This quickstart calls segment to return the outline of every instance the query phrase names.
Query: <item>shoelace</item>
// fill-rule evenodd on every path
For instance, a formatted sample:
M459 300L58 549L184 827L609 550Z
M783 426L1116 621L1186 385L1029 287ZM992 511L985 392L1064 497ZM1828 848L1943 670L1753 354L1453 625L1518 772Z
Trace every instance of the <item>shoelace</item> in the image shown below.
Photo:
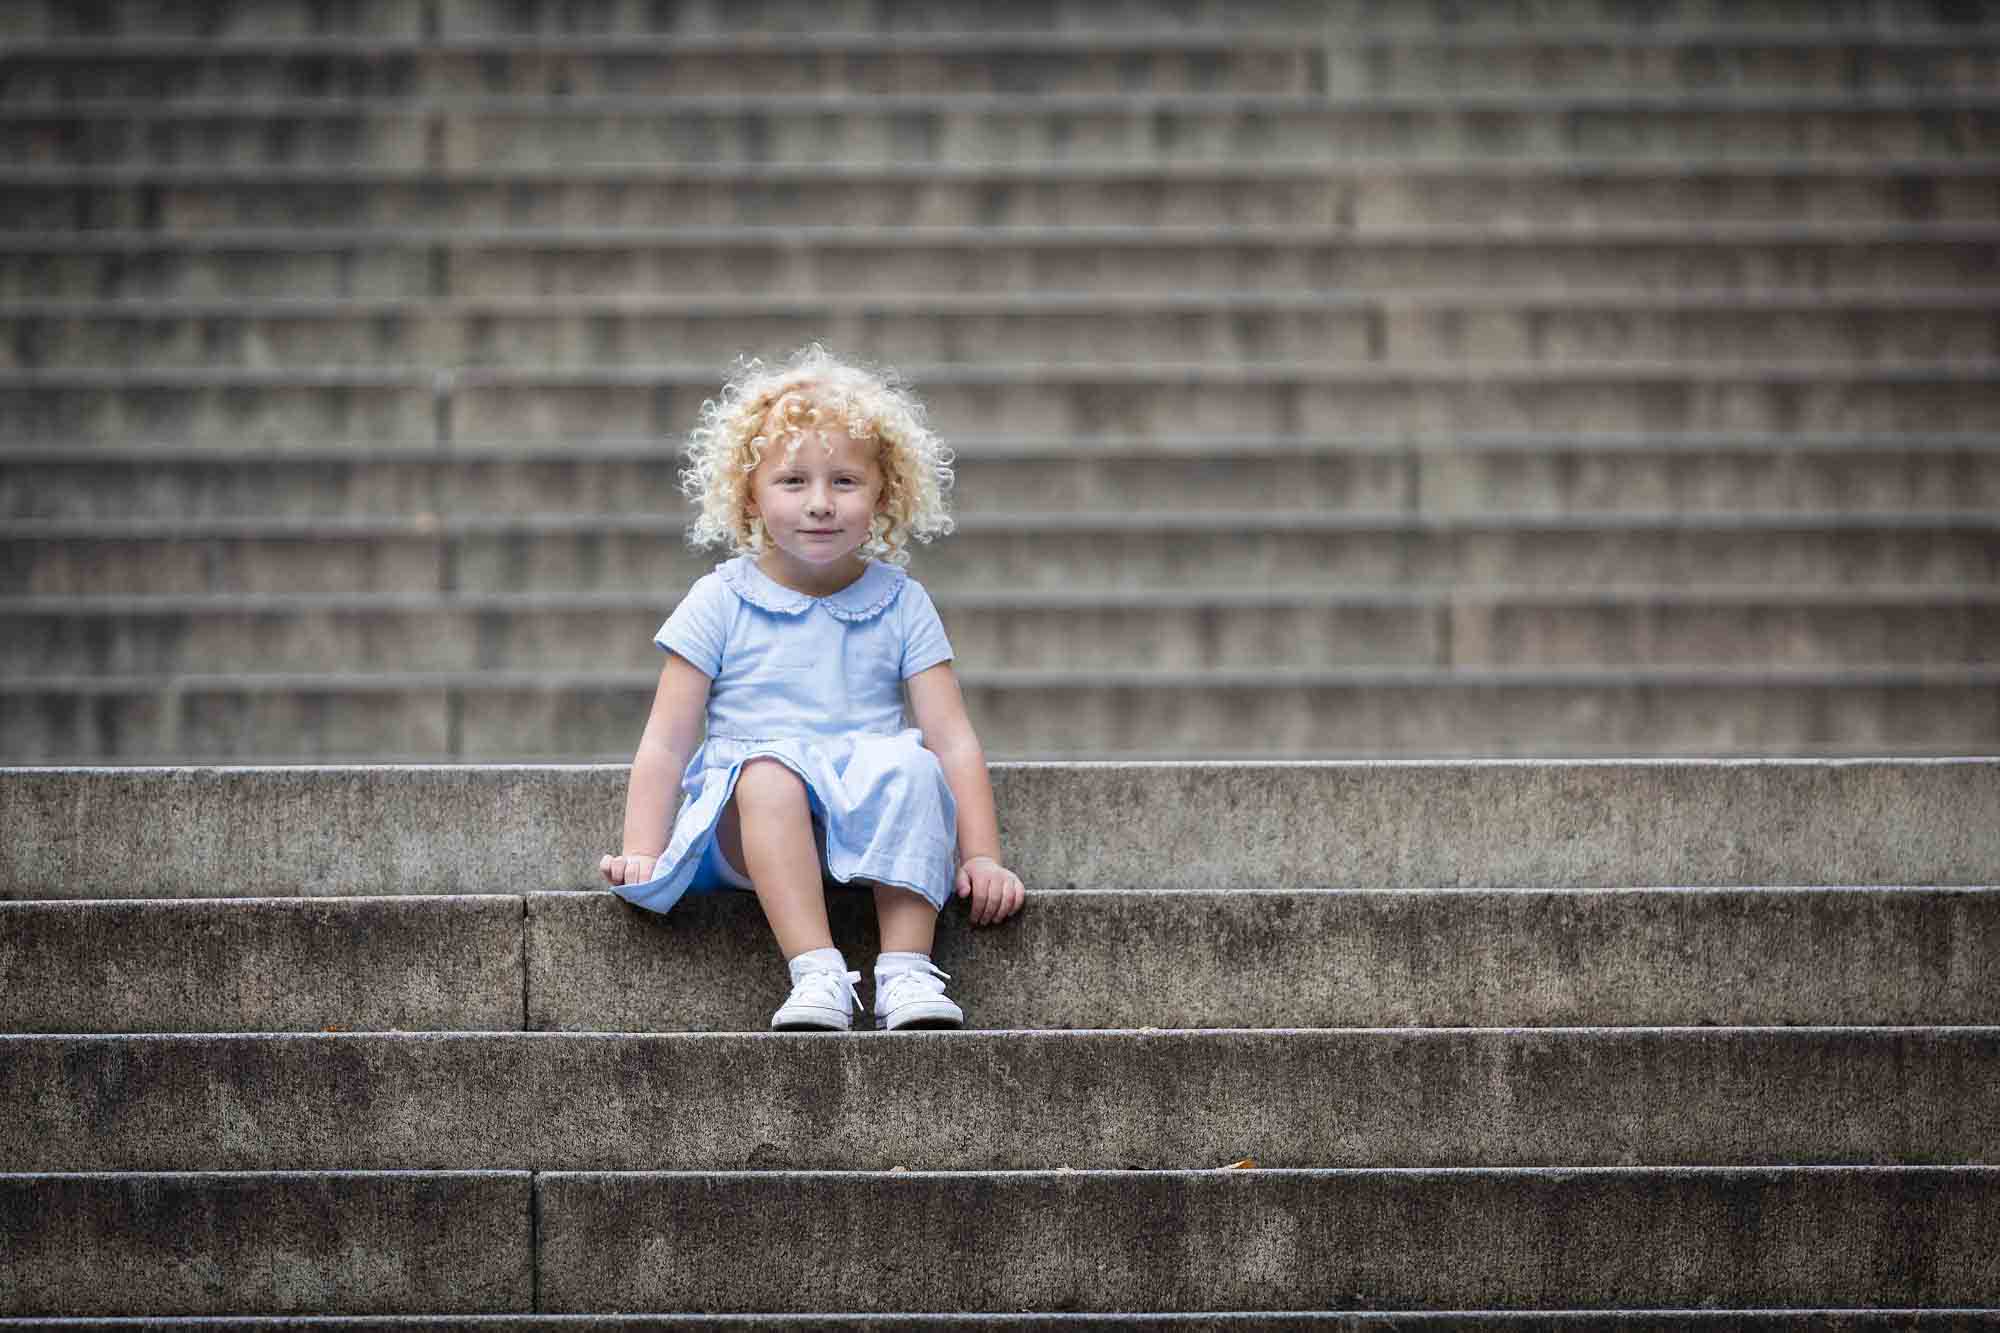
M911 1000L941 997L945 994L944 982L951 978L933 964L927 962L911 964L907 969L877 977L877 1010L892 1009ZM902 993L912 989L920 991L922 995L912 996Z
M860 1004L855 986L862 977L858 971L843 972L815 969L802 973L795 982L790 1002L805 1002L836 1007L841 1007L844 990L845 1006L850 1012Z

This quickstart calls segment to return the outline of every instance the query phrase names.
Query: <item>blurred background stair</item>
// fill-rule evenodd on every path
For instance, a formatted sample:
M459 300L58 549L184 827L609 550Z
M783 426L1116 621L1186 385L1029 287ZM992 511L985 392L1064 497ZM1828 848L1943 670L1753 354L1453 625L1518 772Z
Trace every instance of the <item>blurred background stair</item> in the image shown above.
M675 449L737 352L781 353L810 340L907 371L960 457L959 532L915 560L945 614L989 754L1034 757L1993 753L2000 736L2000 10L1982 0L1361 3L1357 0L655 3L613 0L34 0L0 16L0 758L12 763L629 758L658 666L650 633L716 555L685 548Z

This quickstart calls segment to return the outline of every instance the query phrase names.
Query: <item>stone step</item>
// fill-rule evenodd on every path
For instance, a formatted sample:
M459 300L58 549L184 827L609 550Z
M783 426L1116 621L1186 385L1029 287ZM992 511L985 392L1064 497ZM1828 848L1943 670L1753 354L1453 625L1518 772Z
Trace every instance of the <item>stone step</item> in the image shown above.
M608 169L401 171L290 168L239 170L146 164L115 168L6 169L0 227L57 233L133 229L171 236L218 228L357 228L766 227L818 216L856 227L1296 226L1302 224L1371 228L1430 223L1522 227L1699 221L1705 226L1735 222L1844 223L1991 222L2000 215L1999 166L1987 158L1868 159L1842 163L1685 158L1670 165L1570 155L1562 158L1289 166L1267 163L1131 167L1036 164L997 167L816 164L805 166L647 163Z
M1395 1172L928 1173L542 1174L537 1177L539 1293L547 1309L729 1308L780 1303L798 1309L980 1308L1151 1309L1363 1306L1397 1308L1769 1306L1890 1304L1904 1306L1993 1305L2000 1290L2000 1261L1986 1239L2000 1196L2000 1168L1948 1168ZM782 1234L798 1247L760 1267L733 1262L777 1216L801 1220ZM848 1276L805 1257L833 1252L851 1235L871 1235L866 1275ZM871 1224L887 1215L910 1221L887 1232ZM1900 1259L1912 1250L1926 1257L1921 1267Z
M0 91L15 102L143 98L161 102L223 98L356 100L481 95L541 97L739 95L750 89L771 94L1252 94L1324 92L1364 86L1360 51L1321 52L1290 37L1251 30L1232 32L869 34L660 38L628 35L552 39L241 39L68 40L13 47L0 64ZM1907 43L1890 40L1881 49L1816 42L1771 50L1759 44L1716 51L1711 59L1728 65L1729 86L1758 81L1811 89L1845 63L1860 86L1881 91L1975 90L1979 69L1994 62L1992 50L1950 50L1922 39Z
M1571 30L1639 32L1769 29L1782 25L1809 31L1863 29L1969 34L2000 22L1983 0L1942 11L1924 0L1847 0L1831 6L1802 0L1667 0L1636 13L1612 0L1563 0L1471 13L1447 3L1384 8L1362 0L1300 5L1294 0L1148 0L1112 7L1084 0L1021 4L957 0L893 11L900 23L885 24L882 6L863 0L804 6L781 4L661 8L631 0L446 0L439 26L444 35L499 33L530 34L775 31L785 37L806 32L902 32L1155 30L1166 26L1213 31L1235 23L1252 30L1334 40L1375 32L1451 33Z
M687 36L646 35L443 38L329 36L75 37L12 44L0 65L0 92L19 102L138 98L155 101L303 97L338 99L453 96L734 95L753 88L778 94L1277 93L1360 94L1554 92L1978 92L2000 81L2000 52L1991 36L1875 30L1732 30L1655 34L1640 30L1490 33L1481 37L1365 34L1321 42L1254 28L1223 31L821 33Z
M1844 0L1840 4L1815 6L1800 0L1668 0L1637 14L1611 0L1546 0L1531 7L1470 14L1448 3L1384 8L1361 0L1342 0L1302 6L1290 0L1256 0L1252 2L1145 0L1110 10L1086 0L1025 4L952 0L910 12L906 30L1032 29L1039 25L1059 31L1183 26L1193 28L1225 27L1233 19L1246 27L1312 36L1378 31L1451 32L1586 28L1648 32L1685 28L1729 30L1790 25L1810 30L1851 26L1966 33L2000 22L1986 3L1959 4L1944 12L1920 0ZM773 28L788 33L816 25L841 31L878 31L883 25L881 7L858 0L822 6L752 5L747 13L728 13L726 5L685 14L627 0L596 0L580 7L572 0L447 0L441 22L443 32L591 32L615 27L624 32Z
M155 0L105 0L82 6L66 0L23 0L0 11L0 36L25 45L56 41L175 41L198 37L216 40L325 40L331 37L413 38L423 34L423 9L401 0L344 0L332 6L320 0L209 0L197 6L159 3Z
M1185 450L1154 448L1148 440L1001 439L955 434L953 512L968 518L1041 512L1173 511L1196 493L1219 509L1357 514L1699 514L2000 509L2000 447L1991 436L1521 436L1469 433L1447 441L1401 443L1352 437L1274 439L1211 437ZM205 448L0 447L0 515L10 519L103 520L384 519L508 514L674 515L685 511L677 483L681 462L668 442L571 444L559 450L515 448L503 440L459 440L444 450L304 449L279 453L217 441Z
M1661 159L1697 156L1838 160L1879 155L1981 156L2000 151L2000 103L1978 94L1776 95L1626 95L1599 98L1577 95L1371 95L1338 101L1316 95L1069 95L625 97L396 101L329 108L323 99L260 103L232 100L206 109L170 103L92 113L69 106L0 108L0 162L15 165L107 165L148 161L207 166L541 167L661 161L729 162L1182 163L1249 157L1269 161L1319 162L1412 156L1452 159L1571 153Z
M1992 88L2000 81L2000 57L1973 32L1958 37L1897 30L1844 34L1793 26L1761 35L1720 27L1701 32L1658 35L1614 31L1588 37L1574 31L1522 31L1491 34L1331 40L1311 57L1325 60L1325 91L1330 94L1442 91L1473 93L1526 89L1603 92L1714 90L1720 92L1771 90L1870 92Z
M1719 438L1639 436L1622 444L1549 435L1510 447L1477 435L1450 447L1416 448L1410 507L1421 511L1544 514L1633 511L1718 513L1816 508L1824 512L1887 511L1917 506L1921 496L1938 495L1929 507L1992 508L2000 498L2000 479L1988 480L1988 460L1977 444L1903 436L1895 448L1878 451L1861 437L1807 443L1794 437L1738 438L1726 445Z
M1864 1026L2000 1022L2000 888L1241 891L1131 892L1050 889L1032 882L1029 910L1000 929L972 929L958 906L943 913L935 953L973 1029ZM0 906L0 953L12 982L0 999L0 1033L429 1031L762 1032L783 995L776 955L754 900L734 893L686 900L668 917L642 912L605 891L473 896L84 901L69 895L117 888L93 876L81 883L16 883ZM836 943L865 975L878 946L867 896L842 890L828 896ZM593 868L581 860L551 882L581 882ZM399 886L410 896L431 892L422 879Z
M916 553L911 570L937 591L1066 590L1086 568L1091 586L1111 590L1229 590L1271 584L1283 587L1563 586L1875 585L1988 586L2000 581L2000 518L1990 512L1454 515L1153 511L964 515L954 535ZM453 518L16 521L0 534L0 588L7 596L278 595L569 593L645 593L662 608L723 557L718 551L689 549L680 519L628 514Z
M818 338L871 361L967 364L1072 360L1114 364L1199 361L1218 366L1325 360L1443 368L1491 360L1526 366L1600 365L1611 357L1658 363L1771 357L1860 366L1985 364L2000 358L2000 294L1962 291L1689 297L1632 293L1507 295L1427 293L1377 296L1241 294L1068 297L1059 294L696 300L203 303L140 307L124 301L11 305L1 320L0 370L76 367L298 369L431 366L569 369L648 366L675 352L726 346L775 356Z
M2000 842L2000 758L1856 760L1614 760L1610 761L993 765L992 772L1006 862L1036 889L1199 891L1252 886L1268 890L1486 887L1992 885ZM496 884L542 888L601 888L595 867L621 828L629 770L620 765L0 770L0 900L490 893Z
M1990 754L2000 750L2000 667L1805 668L1450 669L1391 667L1285 671L1011 671L968 668L959 677L987 753L998 758L1059 759L1482 757L1588 757L1625 754L1748 755ZM629 756L654 695L655 672L511 672L15 679L0 682L0 756L20 764L388 762L607 762Z
M457 441L450 453L306 450L283 455L238 449L94 451L0 447L0 516L11 518L369 518L467 514L542 513L668 515L687 512L677 484L682 461L667 441L521 452L500 441ZM1174 508L1197 492L1221 508L1376 513L1411 507L1415 457L1402 447L1380 441L1211 439L1198 451L1164 452L1136 439L1093 448L1064 441L998 440L954 435L954 514ZM1719 445L1736 463L1716 459L1716 497L1736 501L1751 493L1794 498L1803 486L1844 499L1882 491L1885 511L1927 495L1931 506L2000 502L2000 450L1967 440L1878 441L1875 452L1845 451L1825 459ZM1769 478L1758 489L1746 472Z
M937 954L975 1027L1559 1026L1569 1024L1991 1023L2000 1011L2000 980L1983 961L2000 951L2000 895L1991 889L1566 891L1527 890L1129 893L1049 890L1037 879L1030 909L1001 929L968 929L955 909L944 916ZM768 957L755 904L736 895L686 902L670 918L639 912L609 894L548 893L527 898L528 1027L553 1030L662 1031L688 1026L758 1029L777 1001L735 985ZM839 944L857 961L873 957L872 913L858 894L833 894ZM1948 958L1928 943L1940 937L1954 941Z
M1082 437L1142 435L1181 445L1212 433L1418 435L1474 430L1611 433L1739 431L1749 433L2000 432L2000 372L1990 360L1884 367L1849 362L1575 363L1555 367L1479 361L1462 366L1349 365L1330 360L1311 364L937 365L907 368L935 421L973 423L999 434ZM488 369L98 370L0 371L0 431L16 444L165 442L178 446L229 435L262 447L363 445L503 436L546 445L562 439L677 437L721 379L717 368L659 365L587 370Z
M647 1035L261 1035L0 1037L0 1083L12 1112L0 1141L6 1171L399 1170L837 1171L1176 1170L1253 1158L1261 1168L1366 1167L1945 1165L1980 1163L2000 1126L2000 1027L1948 1029L1637 1029L1029 1033Z
M1268 1308L1274 1304L1472 1307L1864 1304L1967 1306L1990 1303L1999 1280L1978 1234L2000 1188L1993 1168L1768 1169L931 1173L541 1173L259 1173L19 1175L0 1178L0 1208L45 1219L15 1256L12 1313L181 1312L271 1310L525 1309L530 1288L544 1310L788 1307ZM797 1219L781 1234L820 1255L885 1213L919 1224L887 1232L866 1274L816 1260L757 1266L729 1261L774 1214ZM988 1262L934 1262L940 1233ZM1190 1273L1181 1252L1197 1247L1215 1257L1218 1271ZM1932 1261L1919 1271L1892 1258L1913 1243ZM410 1244L429 1264L393 1265L395 1243ZM205 1262L188 1264L187 1221L206 1224L194 1249ZM225 1292L200 1276L219 1267L232 1275ZM645 1265L610 1261L621 1252L656 1255ZM537 1222L531 1235L524 1196L532 1189ZM1686 1256L1683 1265L1653 1262L1662 1252ZM1260 1237L1287 1237L1277 1254Z
M513 1031L525 1028L524 900L508 896L446 896L433 898L263 898L161 902L91 902L29 901L0 903L0 956L11 982L0 1002L0 1032L363 1031Z
M811 5L699 3L664 7L630 0L449 0L437 8L434 33L425 14L400 0L346 0L334 7L317 0L210 0L194 10L142 0L106 0L81 9L63 0L28 0L8 9L0 33L11 39L181 39L197 36L230 41L374 35L392 39L533 36L568 39L614 35L630 42L655 35L709 41L924 41L934 34L993 34L1010 38L1179 33L1235 31L1346 44L1392 33L1426 37L1524 33L1577 40L1746 37L1972 35L2000 23L1984 3L1954 5L1947 13L1925 0L1847 0L1831 5L1802 0L1664 0L1637 13L1613 0L1544 0L1531 7L1470 11L1438 4L1382 8L1352 0L1304 7L1289 0L1175 2L1148 0L1108 7L1085 0L1027 4L966 0L897 9L890 24L879 5L860 0Z
M1751 666L1772 669L2000 664L2000 589L1644 588L1591 591L1257 589L1247 595L1080 588L1059 592L940 592L940 612L961 661L998 671L1287 670L1373 666L1432 668ZM472 596L412 595L349 597L0 598L0 672L40 678L287 673L657 670L662 658L651 637L671 606L672 595L502 594Z
M1720 1329L1753 1331L1830 1330L1837 1333L2000 1328L2000 1310L1798 1310L1776 1311L1702 1309L1631 1314L1614 1311L1483 1312L1274 1312L971 1314L917 1311L886 1315L810 1313L810 1327L828 1333L872 1333L903 1328L1018 1333L1079 1329L1133 1329L1164 1333L1284 1331L1296 1329L1363 1331L1386 1328L1471 1330L1475 1333L1519 1333L1523 1330L1607 1329L1620 1333L1663 1333L1667 1330ZM800 1314L681 1315L651 1314L449 1316L453 1333L506 1333L565 1330L665 1333L747 1333L798 1325ZM276 1333L296 1329L436 1329L443 1315L420 1314L357 1316L180 1316L73 1318L62 1327L84 1330L185 1329L232 1333ZM46 1321L0 1317L0 1329L39 1329Z
M1323 227L980 227L558 228L210 231L178 238L143 232L18 232L0 255L0 297L10 301L125 300L401 299L469 294L485 300L598 296L989 292L1413 291L1578 288L1755 294L1991 287L2000 230L1980 223L1786 223L1705 225L1539 226L1496 231L1485 225L1388 226L1334 236Z
M17 1174L0 1177L0 1216L36 1218L7 1266L9 1314L488 1311L735 1310L1043 1309L1508 1308L1976 1307L2000 1302L2000 1268L1982 1233L2000 1201L2000 1169L1977 1166L1096 1172L274 1173ZM882 1216L908 1218L909 1226L875 1227ZM741 1263L753 1244L769 1263ZM859 1251L841 1238L870 1235ZM1900 1259L1913 1246L1925 1264Z
M315 1172L201 1173L0 1174L0 1216L11 1242L0 1262L0 1311L10 1315L476 1312L491 1313L532 1309L536 1298L533 1181L528 1172Z
M0 171L9 188L0 200L0 227L25 230L143 229L182 234L208 228L592 226L767 226L812 217L835 217L852 226L1285 225L1346 215L1365 222L1423 219L1426 208L1449 209L1450 174L1434 167L1383 171L1364 187L1359 174L1259 164L1121 169L1052 164L988 169L843 165L722 167L657 163L615 170L402 172L294 169L251 172L161 166ZM1867 168L1828 168L1826 185L1802 185L1789 212L1762 215L1839 219L1993 221L1992 166L1936 161L1917 168L1925 182L1901 188ZM1560 167L1547 164L1541 190L1564 192ZM1811 212L1804 198L1826 196L1834 203ZM1667 187L1629 186L1655 200ZM1727 168L1747 181L1766 178L1745 168ZM1538 189L1516 186L1513 195L1541 197ZM1365 199L1368 217L1353 211Z

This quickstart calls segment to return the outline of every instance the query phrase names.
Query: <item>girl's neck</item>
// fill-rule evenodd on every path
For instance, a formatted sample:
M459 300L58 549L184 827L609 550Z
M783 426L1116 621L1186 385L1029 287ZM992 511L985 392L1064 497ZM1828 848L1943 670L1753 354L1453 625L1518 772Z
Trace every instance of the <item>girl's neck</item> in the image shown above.
M783 551L772 546L753 560L758 569L773 581L790 590L814 597L826 597L839 592L856 582L866 573L867 559L858 555L824 566L817 566L793 559Z

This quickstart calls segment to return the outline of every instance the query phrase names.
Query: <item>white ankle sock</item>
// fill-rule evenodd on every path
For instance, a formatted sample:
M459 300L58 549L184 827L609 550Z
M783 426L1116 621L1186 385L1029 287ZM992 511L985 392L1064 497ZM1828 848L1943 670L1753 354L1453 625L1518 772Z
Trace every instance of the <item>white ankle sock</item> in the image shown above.
M848 970L843 954L837 948L829 947L803 952L788 960L788 967L792 981L796 982L800 976L809 971L831 971L845 974Z
M928 953L891 951L880 953L875 964L875 975L880 979L913 970L932 962Z

